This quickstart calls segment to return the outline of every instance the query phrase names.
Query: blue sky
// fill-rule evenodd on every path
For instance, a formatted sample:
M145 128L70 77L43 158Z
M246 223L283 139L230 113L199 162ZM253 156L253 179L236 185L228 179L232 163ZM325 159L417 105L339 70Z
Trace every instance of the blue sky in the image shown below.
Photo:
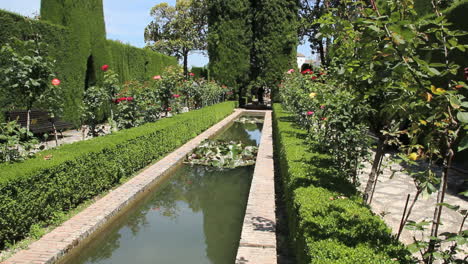
M155 1L147 0L104 0L104 12L106 24L107 38L121 41L141 48L145 45L143 37L143 32L145 27L151 20L149 14L151 7L162 2L167 2L172 5L175 5L176 0ZM41 0L0 0L0 8L21 14L27 16L31 16L39 13L40 5ZM208 60L207 56L200 52L192 52L189 57L189 66L203 66L207 64ZM304 53L307 57L311 56L310 49L307 44L298 47L298 52Z

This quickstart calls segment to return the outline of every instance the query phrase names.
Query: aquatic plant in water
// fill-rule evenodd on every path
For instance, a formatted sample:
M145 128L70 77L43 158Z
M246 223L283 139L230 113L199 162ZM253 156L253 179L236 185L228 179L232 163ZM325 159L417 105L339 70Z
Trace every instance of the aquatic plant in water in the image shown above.
M187 157L184 163L192 165L198 165L209 166L219 168L234 168L244 166L249 166L255 164L256 155L258 151L258 147L254 146L248 146L236 141L208 140L203 141L192 153L190 153Z
M260 123L261 125L264 121L264 119L259 117L251 116L243 116L234 121L236 122L244 124L255 124Z

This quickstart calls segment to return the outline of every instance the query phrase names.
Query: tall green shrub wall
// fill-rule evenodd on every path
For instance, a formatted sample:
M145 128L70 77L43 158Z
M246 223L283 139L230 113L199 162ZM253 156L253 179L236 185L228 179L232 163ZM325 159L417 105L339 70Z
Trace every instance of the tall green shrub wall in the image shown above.
M64 119L78 123L80 116L78 109L82 102L82 96L86 87L99 83L102 77L100 67L105 64L118 73L122 82L128 80L140 80L147 79L156 74L160 74L165 67L178 64L175 58L106 39L106 35L102 0L41 0L41 16L40 20L31 19L5 11L0 10L0 46L11 42L12 37L22 40L30 39L32 35L37 33L41 35L43 41L49 45L48 53L56 62L56 75L62 81L61 88L65 90L64 94L65 100ZM0 95L0 109L4 110L7 100ZM86 82L87 71L90 77ZM24 106L16 106L17 109Z
M19 15L5 11L0 10L0 47L7 43L11 44L15 49L20 47L13 45L12 37L22 41L27 40L32 38L33 34L40 34L42 37L42 41L48 44L48 48L47 53L56 60L56 74L62 81L61 87L67 91L63 94L66 98L65 116L70 120L78 118L73 114L76 110L78 103L81 99L73 96L75 87L81 86L81 82L75 72L74 62L69 59L74 50L77 49L78 43L72 41L71 29L65 27L41 21L29 19ZM8 104L9 98L4 98L0 94L0 109L4 109ZM2 62L5 67L8 62L8 58L3 58ZM15 106L20 108L25 106Z
M137 48L127 44L123 44L117 41L112 40L108 40L108 46L110 53L112 62L110 65L119 75L122 82L128 80L147 80L153 76L161 74L166 67L177 65L177 60L175 57L171 57L145 49Z

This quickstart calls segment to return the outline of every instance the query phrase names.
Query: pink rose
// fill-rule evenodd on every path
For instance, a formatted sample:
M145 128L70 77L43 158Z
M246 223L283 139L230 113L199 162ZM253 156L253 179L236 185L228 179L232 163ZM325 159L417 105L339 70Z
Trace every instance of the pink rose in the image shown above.
M60 85L61 81L59 79L55 78L51 81L52 85L56 86Z

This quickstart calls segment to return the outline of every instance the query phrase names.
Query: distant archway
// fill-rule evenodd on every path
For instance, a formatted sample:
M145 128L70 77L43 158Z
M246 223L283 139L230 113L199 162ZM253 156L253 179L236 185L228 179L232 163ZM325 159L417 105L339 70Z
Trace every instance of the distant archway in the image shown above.
M308 63L304 63L301 67L301 72L308 69L312 70L312 66Z
M94 65L94 60L92 55L90 55L87 60L87 65L85 79L85 90L86 90L90 87L95 85L96 83L96 75Z

